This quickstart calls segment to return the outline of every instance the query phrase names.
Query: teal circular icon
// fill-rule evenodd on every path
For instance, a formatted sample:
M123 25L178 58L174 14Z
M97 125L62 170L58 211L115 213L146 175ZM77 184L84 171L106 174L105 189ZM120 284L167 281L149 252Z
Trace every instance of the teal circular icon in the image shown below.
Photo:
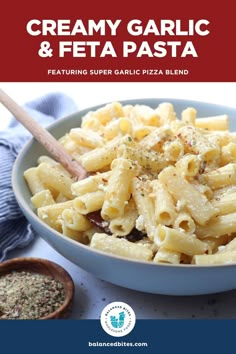
M123 302L112 302L106 306L103 310L101 314L100 321L102 327L105 332L112 336L117 337L121 337L126 335L130 333L133 329L135 325L136 319L135 313L131 307L127 304Z

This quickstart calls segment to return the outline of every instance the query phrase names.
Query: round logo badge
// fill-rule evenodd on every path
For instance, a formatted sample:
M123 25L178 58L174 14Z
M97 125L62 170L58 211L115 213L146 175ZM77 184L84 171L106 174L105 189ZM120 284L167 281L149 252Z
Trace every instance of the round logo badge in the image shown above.
M105 332L112 336L117 337L121 337L126 335L130 333L133 329L135 325L136 319L135 313L131 307L127 304L123 302L112 302L105 307L102 312L100 319L101 325Z

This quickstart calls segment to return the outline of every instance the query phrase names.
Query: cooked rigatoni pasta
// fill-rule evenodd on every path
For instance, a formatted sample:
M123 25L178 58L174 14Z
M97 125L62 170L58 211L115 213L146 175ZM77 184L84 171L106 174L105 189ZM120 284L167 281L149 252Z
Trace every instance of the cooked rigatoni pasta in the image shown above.
M33 195L34 195L39 192L45 190L45 187L42 180L38 174L38 167L34 167L27 169L24 173L24 177L27 182L29 188L32 194Z
M208 130L214 130L212 131L219 130L225 131L229 130L229 119L227 115L225 114L226 115L221 115L217 116L202 118L197 118L195 121L195 125L196 127Z
M234 250L235 251L230 251L222 253L217 253L209 255L194 255L192 263L198 265L211 265L228 264L235 263L236 261L236 251Z
M83 154L87 152L91 151L91 148L87 147L83 145L78 145L77 142L70 137L69 134L65 134L59 141L59 142L64 148L72 157L76 159Z
M68 208L70 209L64 209L62 213L62 223L70 229L78 231L86 231L90 229L92 225L91 224L86 217L79 213L73 208Z
M134 138L138 141L140 141L145 137L149 135L153 129L151 126L148 126L138 125L134 128L133 129L133 134Z
M236 238L232 239L227 241L229 242L224 242L224 245L218 248L218 252L216 253L219 253L229 251L236 250Z
M82 126L89 120L95 117L101 124L105 125L110 121L115 118L118 118L123 116L123 108L120 102L113 102L109 104L100 108L95 111L90 111L87 115L83 117Z
M196 176L200 173L199 172L201 166L201 162L200 158L196 155L190 154L185 154L184 156L179 159L176 163L176 166L179 172L184 174L185 176L192 177Z
M98 147L103 146L104 142L103 143L103 138L96 132L88 130L85 130L81 128L74 128L70 130L69 136L70 138L75 141L78 145L85 146L90 148L94 148Z
M132 139L129 135L125 135L124 137L117 137L109 141L105 146L96 148L97 149L92 150L89 152L84 154L80 157L80 161L84 168L89 172L94 172L98 171L107 166L110 166L111 162L116 158L117 150L120 145L125 144L129 145L132 144L133 140Z
M176 120L176 114L174 108L174 107L171 103L167 102L160 103L156 110L157 113L160 117L162 125L170 123L172 121Z
M183 156L184 152L184 147L181 141L177 138L176 139L165 142L165 143L163 146L164 159L171 162L175 162L177 161Z
M227 186L235 185L236 183L236 163L231 163L226 165L219 168L217 168L207 173L205 173L202 177L204 181L208 186L214 190L214 189L218 189Z
M116 151L118 144L118 140L120 139L113 139L115 140L111 140L111 142L106 144L105 146L96 148L97 149L92 150L85 154L81 155L80 160L81 163L85 169L89 172L93 172L98 171L105 167L110 165L113 160L116 156Z
M131 233L131 232L135 227L135 225L138 215L137 209L134 201L132 197L128 203L125 207L123 215L119 216L115 218L111 219L109 227L112 234L119 236L125 236Z
M67 209L73 206L73 201L67 201L67 202L49 205L38 208L37 213L40 219L47 224L58 231L61 231L62 229L61 217L64 209Z
M114 159L111 165L111 176L110 176L105 194L105 199L103 205L101 209L101 214L104 220L110 220L123 215L125 207L129 200L131 196L131 187L132 179L136 172L136 167L131 160L120 158L116 158L118 159Z
M194 221L191 216L187 212L183 211L180 211L177 215L176 219L174 220L173 227L177 229L181 229L187 233L189 234L193 234L195 232L196 226Z
M220 150L218 146L212 142L209 141L203 132L197 128L192 126L185 126L181 128L180 127L178 134L178 138L183 142L185 149L186 154L187 152L199 155L202 158L207 161L212 160L214 160L219 157L220 153Z
M38 175L41 180L45 186L47 186L48 189L52 188L58 192L58 193L62 192L61 193L67 197L67 198L72 199L73 197L71 190L71 185L73 181L73 180L69 175L67 171L59 164L55 164L55 165L44 162L43 162L39 164L38 169Z
M128 135L133 135L132 123L131 122L127 117L122 117L115 120L113 120L107 124L104 128L103 133L105 139L110 140L116 137L116 136L130 134Z
M164 185L158 180L153 180L151 183L152 192L149 196L153 198L154 206L154 212L156 223L169 226L169 225L173 225L175 218L176 220L177 214L173 198L172 197L169 193L168 190L165 185Z
M136 145L132 146L122 145L118 148L117 153L119 157L121 157L132 160L132 161L136 162L142 167L150 172L156 172L154 173L161 171L164 167L168 166L168 162L164 157L164 155L159 154L155 151L150 151L146 149L143 149L139 146Z
M148 150L160 152L162 151L163 144L167 141L172 137L174 137L173 131L172 130L170 126L166 125L164 125L154 130L148 135L142 139L139 143L139 146Z
M202 254L206 253L208 249L206 243L198 239L195 234L190 234L186 233L181 230L167 227L159 224L158 229L158 237L154 237L154 242L161 247L161 246L171 250L186 254L187 255L192 256L196 254Z
M195 221L201 225L205 225L212 217L216 216L218 211L214 208L205 195L197 191L187 180L182 177L177 168L173 166L169 166L161 171L158 178L166 187L176 201L182 201L185 205L191 216Z
M236 212L236 191L232 191L231 193L226 193L217 196L211 200L212 205L219 210L219 214L222 215L224 215Z
M157 251L153 260L154 263L166 263L175 264L179 264L181 260L181 253L176 251L173 251L163 247L159 247L158 251Z
M55 201L50 190L49 189L45 189L40 191L36 193L35 193L31 199L31 201L35 208L39 208L45 206L55 204Z
M201 118L194 107L186 107L178 117L172 102L164 102L155 107L143 105L123 105L119 102L113 102L93 111L89 111L82 119L82 124L65 133L59 141L73 158L81 163L88 173L85 179L77 181L57 162L48 156L39 156L38 166L32 166L23 173L32 195L31 202L41 220L65 236L94 249L118 256L157 264L164 263L175 265L187 264L208 265L236 262L236 134L229 131L229 119L227 114L223 114Z
M153 200L149 196L150 190L148 187L146 182L135 177L132 182L132 195L135 201L136 206L139 216L136 221L136 228L140 231L144 231L147 235L152 241L156 233L156 230L155 211Z
M212 200L214 194L211 188L206 184L204 184L200 183L198 179L191 179L191 184L196 190L202 194L204 194L205 195L207 199L211 201L211 198Z
M90 176L85 179L76 182L71 185L71 190L73 195L76 196L80 196L87 193L95 192L98 190L104 190L106 187L109 178L111 174L110 170L109 172L100 173Z
M216 217L208 223L206 227L202 227L201 225L197 225L196 231L198 236L200 239L204 239L206 237L219 237L225 235L229 235L235 232L236 222L236 212L224 215L220 215Z
M57 162L55 160L48 156L44 155L43 155L39 157L38 160L38 164L45 163L43 162L53 165L57 165Z
M221 150L221 164L225 165L226 164L232 162L236 162L236 144L235 142L231 142L226 145L223 146Z
M210 237L204 238L204 242L206 242L208 246L208 254L213 254L218 252L221 247L224 247L225 249L225 245L229 245L231 240L231 237L233 236L224 235L223 236L217 237Z
M63 224L62 225L62 231L63 235L67 236L69 238L79 242L83 244L86 244L86 237L84 237L83 233L79 231L72 229L70 229L67 225Z
M87 119L84 119L81 125L81 126L84 130L89 129L91 131L96 131L96 132L100 129L102 125L98 118L97 118L93 116L88 116Z
M142 245L133 243L126 240L122 239L102 233L95 233L92 238L90 246L96 249L120 256L127 257L133 259L149 261L153 258L153 254L150 248Z
M196 109L193 108L193 107L189 107L185 109L181 112L181 118L182 122L183 122L187 125L192 125L194 126L196 121L197 113Z
M91 212L97 211L101 209L104 203L105 199L105 192L101 190L97 190L97 191L86 193L80 196L75 198L73 201L73 205L76 210L83 215L85 215Z
M136 124L133 125L137 125L142 124L145 126L156 126L156 127L160 125L160 117L156 111L150 107L146 105L136 105L134 106L124 107L124 113L127 108L128 108L128 117L130 117L132 122Z

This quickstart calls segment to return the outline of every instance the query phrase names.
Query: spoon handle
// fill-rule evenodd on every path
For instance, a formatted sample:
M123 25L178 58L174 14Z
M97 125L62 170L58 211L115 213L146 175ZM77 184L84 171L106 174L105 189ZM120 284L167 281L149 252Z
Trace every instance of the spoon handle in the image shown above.
M44 146L47 151L54 157L56 161L60 162L63 167L74 177L78 180L80 180L86 177L87 173L78 161L74 160L72 156L70 156L60 143L44 128L37 123L28 113L0 88L0 101L13 115L17 119L35 138L40 144Z

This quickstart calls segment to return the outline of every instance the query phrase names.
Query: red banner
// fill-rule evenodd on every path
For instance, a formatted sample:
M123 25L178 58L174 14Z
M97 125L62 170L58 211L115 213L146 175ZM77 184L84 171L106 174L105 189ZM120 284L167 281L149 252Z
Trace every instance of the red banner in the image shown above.
M229 82L236 82L236 53L234 49L235 37L235 14L232 0L214 4L214 7L206 6L206 1L191 2L186 0L161 3L155 1L137 2L127 8L127 2L121 1L114 4L110 1L105 0L97 2L58 2L54 3L41 1L37 3L25 0L14 4L7 2L1 12L1 55L0 78L2 82L14 82L81 81L151 81L160 82L164 81Z

